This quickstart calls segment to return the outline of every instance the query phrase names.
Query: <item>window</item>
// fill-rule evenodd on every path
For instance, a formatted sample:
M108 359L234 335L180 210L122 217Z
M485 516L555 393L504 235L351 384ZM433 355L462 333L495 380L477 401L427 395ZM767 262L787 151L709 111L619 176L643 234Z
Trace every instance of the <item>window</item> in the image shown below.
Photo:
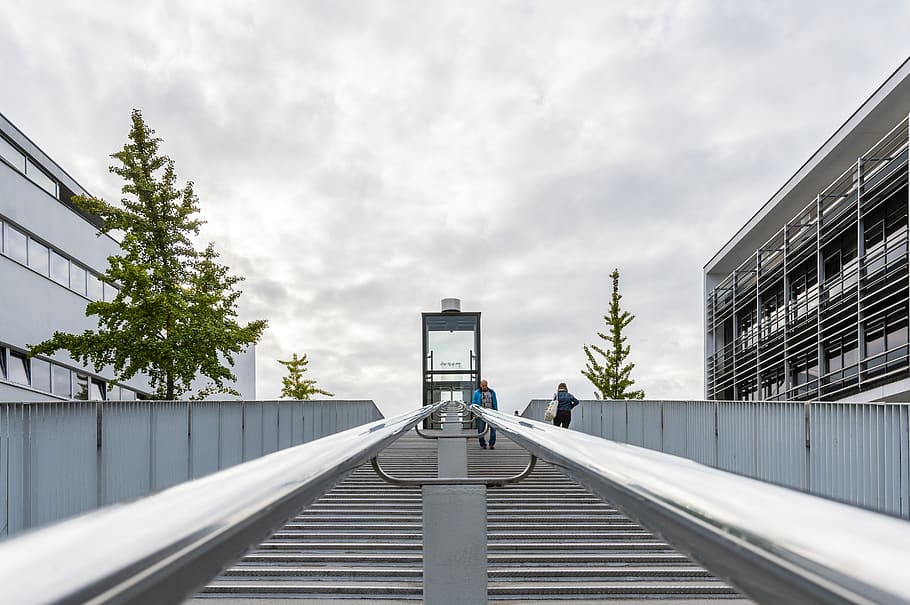
M55 281L69 288L70 270L70 264L68 259L53 251L50 252L50 277Z
M51 392L51 364L46 360L35 358L31 358L31 386L36 389L47 392Z
M73 399L80 400L88 400L89 396L89 380L88 375L76 373L74 376L74 387Z
M0 135L0 156L22 172L25 173L25 155L17 149L4 138Z
M48 247L33 239L29 238L28 245L28 266L46 277L49 273L49 251Z
M117 401L121 399L121 387L118 385L108 384L107 387L107 397L106 397L108 401Z
M105 383L103 381L96 379L91 379L90 385L89 400L104 400L106 391Z
M3 223L4 234L3 239L3 251L7 256L24 264L27 264L27 236L7 223Z
M119 292L118 288L104 281L103 286L103 300L106 302L113 302Z
M52 367L52 392L56 395L67 398L72 397L71 371L67 368L53 364Z
M136 400L136 392L132 390L122 386L121 393L121 399L125 401L130 400L128 401Z
M92 273L87 274L87 297L94 301L101 301L103 297L103 284L99 277Z
M29 370L29 361L25 354L13 351L9 351L9 356L8 381L23 385L30 385Z
M4 347L0 347L0 378L5 380L7 376L6 371L6 350Z
M28 157L26 160L26 174L28 178L51 195L56 198L58 197L57 181L49 176Z
M86 279L87 273L84 268L75 263L70 263L70 288L74 291L84 296L86 295Z

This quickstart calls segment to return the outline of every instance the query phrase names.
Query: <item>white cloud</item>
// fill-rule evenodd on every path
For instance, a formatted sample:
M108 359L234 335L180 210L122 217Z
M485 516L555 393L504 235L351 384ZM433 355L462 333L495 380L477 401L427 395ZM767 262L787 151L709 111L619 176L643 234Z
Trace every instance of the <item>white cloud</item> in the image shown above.
M180 178L195 180L206 224L204 232L244 281L243 318L269 318L270 329L258 348L260 398L277 397L282 369L274 360L305 352L318 385L347 398L372 398L389 414L419 403L420 311L437 311L441 297L460 296L464 309L483 312L484 371L507 410L548 394L563 379L582 397L592 394L579 372L584 365L582 345L594 342L608 304L610 270L620 268L625 307L638 316L628 330L637 381L650 397L699 398L703 388L701 284L703 264L908 55L908 7L902 2L733 3L717 1L611 3L363 2L98 2L87 12L80 4L9 2L0 26L0 56L5 57L0 110L94 194L119 199L119 184L105 169L126 136L130 109L140 107L176 162ZM861 32L876 31L876 44L861 44Z

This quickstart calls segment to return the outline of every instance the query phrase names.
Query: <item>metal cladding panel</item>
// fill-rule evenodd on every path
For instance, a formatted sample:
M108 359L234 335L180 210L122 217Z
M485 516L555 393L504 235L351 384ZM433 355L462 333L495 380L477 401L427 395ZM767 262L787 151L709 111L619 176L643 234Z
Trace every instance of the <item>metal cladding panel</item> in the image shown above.
M315 420L314 410L312 408L301 403L302 415L301 425L303 443L309 442L314 440Z
M305 417L306 407L304 402L298 401L292 401L285 405L291 406L292 418L292 422L291 437L293 445L298 445L304 443L304 437Z
M293 420L291 407L285 404L278 404L278 450L293 446L292 437L292 432Z
M101 503L105 505L129 498L140 496L151 492L151 404L147 402L103 402L101 406Z
M835 404L813 403L810 409L811 424L810 457L811 480L810 491L850 503L906 517L907 434L906 429L907 406L882 404Z
M600 407L601 413L601 426L600 431L598 434L604 438L613 439L613 435L615 431L614 424L614 417L613 408L616 402L606 401L601 401L596 404ZM585 403L587 406L588 402Z
M152 452L151 483L155 491L175 485L190 478L189 453L189 404L181 402L150 402L151 416Z
M751 404L757 412L756 425L759 429L756 433L755 445L756 449L756 471L754 477L790 487L803 490L808 488L805 443L806 443L805 404L801 402L759 402Z
M33 526L91 509L98 505L97 447L97 415L95 402L66 402L62 403L37 403L28 406L30 440L28 458L30 521L29 525Z
M9 405L0 405L0 537L7 535L8 521L8 496L9 442Z
M717 444L717 467L735 473L751 477L757 476L756 453L756 413L754 405L747 402L717 401L717 423L718 427Z
M336 404L333 402L316 402L322 413L322 437L338 432L339 428L337 413L338 406L343 406L344 404L340 402Z
M279 404L276 402L262 402L262 456L276 451L279 449Z
M220 413L220 453L219 468L224 469L243 462L244 427L243 418L243 410L244 404L240 402L226 402L219 403Z
M625 442L634 445L645 447L644 442L645 408L639 400L628 400L623 403L625 403L627 414L626 431Z
M661 451L663 446L662 423L661 417L662 409L662 402L658 401L640 401L642 412L643 423L642 430L642 443L644 447L655 450Z
M691 459L707 465L717 466L717 437L715 427L715 421L716 403L709 401L690 401L683 404L687 410L687 457ZM665 405L665 413L668 406Z
M899 413L899 433L898 437L899 447L899 481L900 515L904 518L910 518L910 406L905 405L901 405Z
M244 430L243 437L243 460L246 461L260 457L263 453L263 405L259 402L245 402L242 409Z
M6 504L6 514L4 528L4 533L12 533L29 527L28 484L27 466L29 441L28 434L28 426L26 414L27 406L20 404L11 404L7 407L6 420L6 446L5 450L7 467L6 472L7 485L6 490L8 496Z
M663 413L663 424L664 428L663 445L662 451L669 454L687 457L689 448L688 446L689 436L686 428L688 420L687 418L688 410L686 406L682 405L678 402L669 402L664 406Z
M219 448L220 444L219 429L219 406L216 402L195 401L190 404L191 427L190 432L190 478L198 478L219 470Z

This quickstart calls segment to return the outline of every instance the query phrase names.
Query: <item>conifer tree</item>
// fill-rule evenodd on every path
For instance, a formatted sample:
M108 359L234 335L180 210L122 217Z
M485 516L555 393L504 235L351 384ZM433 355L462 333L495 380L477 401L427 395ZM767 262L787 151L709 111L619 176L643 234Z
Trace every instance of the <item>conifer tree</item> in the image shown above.
M600 332L596 334L607 344L603 348L596 345L584 345L583 349L587 358L586 369L580 372L595 386L595 398L600 399L644 399L643 390L628 390L636 382L629 377L635 364L624 363L630 352L630 346L625 344L627 338L622 335L622 331L636 316L620 309L619 276L618 269L614 269L610 276L613 284L612 295L608 313L603 318L609 329L609 335Z
M316 381L304 378L304 374L307 370L308 361L305 353L301 358L294 352L290 360L278 360L278 363L285 366L288 370L288 375L282 378L283 389L280 396L298 400L309 400L314 394L320 394L332 398L334 394L316 387Z
M119 290L112 301L91 301L86 308L86 315L98 317L98 330L74 334L57 332L49 339L30 348L30 354L51 354L60 349L69 351L72 357L97 369L111 365L119 382L143 372L147 376L157 399L175 400L189 391L197 374L212 380L197 397L219 392L237 393L224 383L237 379L228 366L233 366L234 356L258 341L267 324L265 320L255 320L243 326L237 323L236 302L242 292L234 288L243 278L231 275L227 267L220 265L212 243L200 253L191 241L203 222L195 216L199 209L192 181L179 190L173 159L158 152L160 140L145 123L139 110L133 110L128 142L112 157L119 162L109 170L123 179L121 204L116 206L95 197L75 196L72 203L102 220L99 234L115 232L122 237L121 254L108 257L109 267L101 279Z

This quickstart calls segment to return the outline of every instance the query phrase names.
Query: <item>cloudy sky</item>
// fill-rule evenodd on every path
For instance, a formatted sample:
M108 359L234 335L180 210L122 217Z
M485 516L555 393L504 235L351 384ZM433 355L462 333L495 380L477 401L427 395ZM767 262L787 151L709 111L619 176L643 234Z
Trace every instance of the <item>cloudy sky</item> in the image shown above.
M580 374L585 362L582 345L597 342L610 296L609 272L619 267L624 307L637 316L627 330L637 384L650 399L703 397L701 267L910 54L910 4L902 0L537 2L330 1L54 2L6 0L0 22L0 110L94 195L118 200L120 183L107 172L108 156L125 142L131 108L140 108L177 165L179 178L194 181L206 224L203 239L213 241L232 271L244 277L241 317L266 319L270 326L257 349L258 398L277 398L283 368L274 360L307 352L311 377L340 398L372 398L387 415L408 410L420 403L420 312L438 311L441 297L459 297L464 311L482 311L484 373L507 412L550 394L561 380L579 397L593 398L593 389Z

